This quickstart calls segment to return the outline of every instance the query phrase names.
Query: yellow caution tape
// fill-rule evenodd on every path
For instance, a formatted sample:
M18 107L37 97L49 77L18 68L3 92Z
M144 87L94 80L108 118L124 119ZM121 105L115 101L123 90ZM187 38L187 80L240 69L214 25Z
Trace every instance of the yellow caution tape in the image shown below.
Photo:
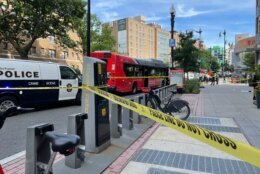
M169 78L169 76L133 76L129 77L117 76L111 76L108 78L113 79L134 79L132 78L137 79L138 79L149 78L147 79L154 78Z
M107 86L103 86L93 87L84 85L79 87L71 87L74 88L85 89L89 91L105 98L124 107L129 109L166 126L174 129L209 145L234 156L238 158L255 166L260 168L260 150L247 144L242 143L234 140L201 127L194 125L162 112L142 105L131 101L99 89ZM64 88L65 89L69 89L66 87L29 87L27 88L0 88L0 90L41 90L60 89Z
M4 88L0 88L0 90L50 90L65 89L83 89L82 85L81 87L20 87L8 88L10 87Z
M65 89L83 89L86 87L80 86L78 87L15 87L11 88L13 87L9 88L9 87L4 88L0 88L0 90L50 90ZM109 86L106 85L102 85L104 86L95 86L95 88L104 88Z
M164 125L177 130L189 136L207 144L236 157L255 166L260 168L260 150L249 145L236 141L224 136L200 127L181 120L175 117L173 117L164 113L147 107L118 96L112 94L94 87L84 86L85 89L118 104L142 115Z

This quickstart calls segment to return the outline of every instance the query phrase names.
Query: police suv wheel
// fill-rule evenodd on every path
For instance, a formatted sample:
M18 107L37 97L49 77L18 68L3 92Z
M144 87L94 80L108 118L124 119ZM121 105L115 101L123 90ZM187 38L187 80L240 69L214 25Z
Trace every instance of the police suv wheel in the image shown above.
M81 105L82 92L80 92L82 91L78 92L75 100L76 105Z
M0 98L0 112L2 113L9 109L9 108L16 107L17 107L17 100L13 97L9 96L5 96L5 97Z

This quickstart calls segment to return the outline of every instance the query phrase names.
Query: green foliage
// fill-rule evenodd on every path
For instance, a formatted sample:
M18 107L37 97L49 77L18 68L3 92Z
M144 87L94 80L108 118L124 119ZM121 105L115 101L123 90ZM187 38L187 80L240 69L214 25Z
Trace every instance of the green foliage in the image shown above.
M234 73L234 65L228 65L228 63L225 67L225 71L228 71L232 73L233 71Z
M213 71L215 72L219 70L220 68L220 66L217 60L217 58L211 55L210 51L206 50L200 50L199 52L199 56L201 60L200 68L205 69L207 69L209 71Z
M247 53L246 53L244 58L243 60L243 64L247 66L249 72L254 72L255 68L255 53L253 52L249 52Z
M8 0L5 5L2 1L0 4L0 39L4 39L13 45L22 58L28 58L28 53L33 44L36 39L41 38L45 38L49 36L54 36L61 41L66 41L62 44L66 45L67 44L71 47L76 45L70 39L68 35L67 31L72 30L79 26L80 22L84 15L86 10L85 11L86 2L82 0L69 0L65 1L59 0Z
M260 71L259 71L255 73L256 77L256 80L259 81L260 81Z
M91 48L91 52L98 50L107 50L114 51L114 46L115 48L116 41L112 34L112 30L109 26L109 24L106 24L102 25L102 24L98 17L94 14L92 15L91 16L91 27L90 25L91 30L90 32L91 36L90 40ZM78 29L78 32L81 38L83 47L83 52L86 53L87 49L86 45L87 41L87 17L86 14L81 22L81 24Z
M194 72L198 72L199 70L199 65L198 50L194 45L196 42L197 41L193 39L193 32L189 32L187 33L180 33L180 47L179 47L175 50L175 54L174 59L176 61L180 64L181 68L183 68L185 72L193 71Z
M184 92L187 93L191 93L198 94L200 91L200 84L199 80L195 79L191 80L185 80L184 85Z
M256 80L259 81L260 81L260 65L257 65L255 71Z
M110 25L108 24L103 24L102 27L102 32L99 36L98 34L97 40L93 43L92 42L91 49L92 51L103 50L108 50L112 52L115 51L115 47L116 41L112 34L112 28L108 26Z
M213 61L211 64L211 71L216 72L220 69L220 66L218 62L217 61Z

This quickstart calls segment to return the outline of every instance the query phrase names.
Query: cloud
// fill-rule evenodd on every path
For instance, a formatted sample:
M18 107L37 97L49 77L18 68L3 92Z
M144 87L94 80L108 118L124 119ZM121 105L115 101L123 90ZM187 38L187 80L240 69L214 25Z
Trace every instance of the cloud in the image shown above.
M216 11L198 11L193 8L188 9L184 9L184 6L182 5L177 5L176 12L176 16L179 17L185 18L186 17L191 17L203 14L212 13Z
M151 17L146 17L146 21L159 21L163 19L164 18L160 17L153 16Z
M103 22L111 22L118 19L119 18L119 14L116 12L105 12L105 11L99 14L99 19Z
M123 5L124 4L124 0L108 0L104 2L104 1L99 2L95 4L95 8L100 9L98 10L105 9L112 9L117 8Z

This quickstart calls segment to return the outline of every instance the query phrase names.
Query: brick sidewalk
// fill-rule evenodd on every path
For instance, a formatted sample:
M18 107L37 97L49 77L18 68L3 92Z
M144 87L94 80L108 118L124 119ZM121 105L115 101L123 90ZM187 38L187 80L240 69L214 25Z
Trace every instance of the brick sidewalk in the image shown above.
M101 174L116 174L120 173L132 158L135 154L144 144L149 138L157 129L160 125L159 123L156 123L150 128L138 139L123 153Z
M126 166L128 162L132 157L142 146L146 141L153 133L159 126L158 122L150 128L133 144L110 165L103 173L106 174L112 173L110 174L120 173L121 170ZM181 98L189 102L191 110L191 115L194 116L204 116L203 99L203 92L199 93L201 94L185 94L181 96ZM25 155L23 155L15 159L2 164L3 169L5 174L24 174L25 172ZM55 158L55 163L63 159L65 157L61 155L57 155L56 160Z
M185 100L189 102L189 104L191 111L191 116L205 116L204 113L204 93L202 89L201 92L198 94L183 94L181 97L181 99Z
M154 126L147 131L131 146L123 153L121 154L119 158L112 163L102 174L119 174L124 168L132 158L138 150L142 148L142 147L149 138L150 137L151 137L154 132L159 128L160 124L156 123ZM188 101L191 109L191 115L194 116L204 116L204 108L203 106L204 102L204 98L203 91L201 91L200 94L185 94L181 96L181 99Z
M25 164L26 158L25 160L25 155L23 155L19 157L4 164L2 164L3 170L4 170L4 174L25 174ZM53 163L55 163L63 159L65 157L62 155L57 154L56 159L55 157L55 162Z

